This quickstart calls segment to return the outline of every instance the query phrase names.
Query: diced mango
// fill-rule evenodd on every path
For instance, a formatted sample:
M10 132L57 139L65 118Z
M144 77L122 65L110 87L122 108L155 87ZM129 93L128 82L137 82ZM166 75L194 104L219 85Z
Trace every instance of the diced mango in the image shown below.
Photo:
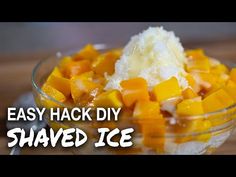
M199 72L195 73L192 75L199 78L198 80L200 81L199 84L200 85L205 89L208 90L210 90L213 85L217 82L218 78L218 76L214 74L210 73Z
M212 85L216 82L218 78L217 79L217 75L209 73L199 73L199 75L203 81L210 83Z
M235 103L232 97L223 89L220 89L203 99L202 104L203 102L203 108L206 113L217 111L228 107L234 104Z
M174 97L181 96L181 93L182 91L179 85L178 80L174 77L173 77L169 79L160 83L155 86L154 87L153 92L155 96L156 100L159 100L157 101L161 102L167 99Z
M74 76L79 75L85 72L87 72L91 70L91 62L88 60L82 60L80 61L72 61L66 64L65 67L65 71L64 69L65 75L68 78L70 78Z
M136 101L141 101L141 100L145 101L149 100L149 96L147 83L145 79L141 78L132 78L134 79L125 80L120 83L120 84L122 88L121 92L123 101L126 106L129 107L133 105Z
M71 94L73 99L75 103L77 103L81 100L81 96L84 94L91 94L92 92L93 91L97 89L100 90L102 89L102 87L101 85L94 82L90 79L86 79L86 76L82 75L83 76L75 76L71 78L70 82L71 90ZM89 76L89 73L85 73L88 74Z
M186 52L186 56L188 57L187 64L187 70L188 72L195 71L200 71L209 72L210 70L210 63L208 57L204 54L203 50L199 49L195 49L197 50L191 50Z
M190 87L186 88L184 91L183 89L182 95L184 99L189 99L194 98L198 96L196 92Z
M97 59L95 58L99 56L99 52L95 49L93 45L89 44L87 45L76 54L73 57L74 60L92 60Z
M105 85L107 81L106 78L101 75L97 74L95 74L93 78L93 81L96 83L103 85Z
M225 87L226 84L229 78L230 77L226 74L222 74L218 75L215 75L215 81L213 81L210 85L212 86L210 87L207 89L206 88L206 93L204 94L204 98L215 92L220 89L224 87Z
M210 71L211 73L220 75L221 74L228 74L229 73L229 69L224 65L222 64L220 64L216 66L211 68Z
M67 99L66 98L61 92L49 85L45 83L42 88L42 91L46 94L54 99L59 102L63 102ZM45 97L42 97L42 100L41 100L44 107L48 108L59 107L59 103L58 105L56 102Z
M224 88L224 89L234 100L236 103L236 83L230 80L229 80Z
M105 92L104 92L97 96L94 101L94 105L97 107L103 107L108 108L106 107L113 108L121 108L123 105L121 95L119 91L117 90L110 90Z
M218 83L215 83L215 84L211 86L211 88L207 90L205 94L202 96L205 98L215 92L223 87L223 85Z
M70 63L72 61L72 57L70 56L67 56L63 57L60 61L58 65L59 70L64 74L66 69L66 65Z
M145 120L147 121L142 122L141 126L143 137L143 144L146 146L156 150L156 151L160 153L164 152L165 138L165 130L166 132L165 124L165 120L160 114L159 118L151 119Z
M196 129L196 132L201 133L193 138L198 141L207 142L211 137L211 133L206 131L210 131L210 130L212 126L212 125L211 121L207 120L202 120L202 122L199 122L198 127L200 128Z
M185 116L190 116L202 114L204 113L201 99L200 97L196 97L198 98L188 99L184 100L177 105L177 114Z
M95 73L103 75L105 73L109 74L107 75L112 75L114 73L115 65L116 60L120 57L117 53L118 52L108 52L106 53L101 55L96 58L92 64L92 68L95 72Z
M236 83L236 68L233 68L230 73L230 79Z
M223 86L226 85L227 82L230 78L228 74L220 74L219 76L218 74L217 84L219 84Z
M161 135L160 133L159 136L150 136L148 135L143 137L143 142L144 146L151 148L155 150L156 150L156 152L161 154L165 152L165 139L164 134Z
M60 71L58 67L55 67L51 73L48 77L47 81L48 80L49 80L51 76L53 76L62 77L62 73Z
M83 80L88 80L92 81L94 77L94 72L93 71L90 71L86 72L76 76L76 78Z
M135 107L133 113L133 117L139 119L155 119L160 117L160 106L158 102L154 101L138 101L135 105Z
M192 88L197 94L200 90L200 87L197 83L194 78L191 74L187 74L186 77L185 77L188 82L189 86L192 87Z
M62 93L67 97L70 95L70 80L66 78L60 77L53 75L52 75L48 78L47 83L47 84L53 87Z
M205 142L207 142L211 137L211 132L207 133L211 128L212 126L211 121L198 118L200 119L196 119L182 120L182 123L177 125L176 128L176 133L185 134L189 134L182 137L176 137L175 142L178 143L183 143L194 140ZM200 134L195 134L198 133Z

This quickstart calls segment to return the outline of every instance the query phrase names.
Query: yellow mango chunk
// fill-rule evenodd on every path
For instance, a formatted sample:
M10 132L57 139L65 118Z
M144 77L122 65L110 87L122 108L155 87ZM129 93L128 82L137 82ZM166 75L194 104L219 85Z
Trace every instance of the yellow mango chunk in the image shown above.
M211 88L207 90L205 94L202 96L205 98L215 92L223 87L223 85L218 83L215 83L215 84L211 86Z
M214 75L212 78L213 78L211 82L213 82L209 85L212 85L208 88L204 88L206 89L206 94L205 92L204 97L206 97L215 92L221 88L225 87L226 84L229 78L230 77L226 74L222 74L218 75ZM211 76L210 74L209 77Z
M192 87L192 88L197 94L200 90L200 87L197 83L194 78L191 74L187 74L186 77L185 77L188 82L189 86Z
M72 61L72 57L70 56L67 56L63 57L60 61L58 65L59 70L64 74L66 69L66 65L70 63Z
M209 72L210 70L210 63L208 57L204 54L203 50L199 49L194 50L186 51L186 56L188 57L187 64L187 68L186 68L188 72L195 71L200 71Z
M149 100L149 96L147 83L145 79L141 78L132 78L134 79L125 80L120 83L120 84L122 88L121 92L123 101L126 106L129 107L133 105L136 101L140 101L142 100L146 101Z
M105 73L109 74L107 75L112 75L114 72L115 67L115 63L120 56L117 52L111 52L113 51L109 52L108 52L97 57L92 64L92 68L95 72L95 73L103 75Z
M144 146L151 148L155 150L156 150L157 153L161 153L161 154L165 152L165 138L164 136L166 135L162 134L158 133L160 134L157 136L151 136L147 135L143 137L143 142ZM152 127L151 129L153 129Z
M46 94L54 99L59 102L64 102L66 99L66 97L59 91L51 86L47 84L44 84L42 88L42 91ZM42 105L47 108L59 107L59 105L55 102L51 100L44 97L42 97Z
M134 111L133 113L133 117L139 119L155 119L160 117L160 106L158 102L154 101L138 101L135 105Z
M86 72L76 76L76 78L83 80L88 80L92 81L94 76L94 72L93 71L90 71Z
M212 125L211 121L207 120L202 120L202 122L199 121L198 124L196 131L196 132L200 132L198 133L202 132L202 134L195 136L194 139L198 141L207 142L211 137L211 133L209 132L210 133L205 133L211 129Z
M133 117L136 118L136 122L140 125L142 134L143 134L143 144L148 147L152 148L158 151L159 152L163 152L164 150L164 146L165 140L164 136L165 132L165 120L161 114L160 113L160 106L158 102L154 101L138 101L135 105L135 107L133 113Z
M199 85L203 88L207 90L210 90L213 85L217 82L218 78L218 76L214 74L210 73L198 72L194 72L196 73L192 73L193 77L195 77L195 78L198 82Z
M71 91L71 95L75 103L78 103L82 98L80 97L84 94L86 94L91 95L92 91L95 91L95 89L97 94L98 90L102 90L102 86L101 85L96 83L91 80L91 78L86 79L86 76L84 75L80 76L76 76L72 77L70 81ZM92 73L86 73L86 75L90 75ZM95 96L94 94L93 96Z
M51 76L63 77L63 76L58 67L55 67L49 76L47 80L49 80Z
M94 105L97 107L103 107L108 108L106 107L113 108L121 108L123 105L121 95L119 91L117 90L110 90L105 92L104 92L97 96L94 101Z
M211 73L220 75L221 74L228 74L229 73L229 69L224 65L222 64L220 64L216 66L211 68L210 71Z
M190 87L186 88L184 91L183 89L182 95L184 99L189 99L194 98L198 96L196 92Z
M69 62L66 64L65 64L64 68L63 72L64 70L64 75L68 78L70 78L74 76L79 75L85 72L87 72L91 70L91 62L88 60L83 60L79 61L73 61Z
M220 89L215 92L211 94L205 98L204 98L202 102L203 104L203 108L206 113L217 111L228 107L234 104L235 103L232 97L223 89Z
M98 74L95 74L93 78L93 81L96 83L98 83L104 86L105 86L106 82L107 82L106 78Z
M97 59L95 58L99 56L99 52L95 49L93 45L89 44L87 45L76 54L73 57L74 60L92 60Z
M174 97L181 96L181 93L182 91L179 85L178 80L174 77L173 77L169 79L160 83L155 86L154 85L153 93L157 101L161 102L167 99Z
M146 121L142 122L141 126L143 137L143 142L144 146L154 149L159 153L163 153L164 152L165 138L165 134L166 130L165 125L165 120L161 114L159 117L160 118L150 119L146 119Z
M177 143L182 143L194 140L197 141L207 142L211 137L211 133L205 133L211 129L212 125L211 121L203 119L193 119L191 120L182 120L182 123L177 125L175 128L176 128L176 133L185 134L190 134L183 137L177 137L175 141ZM194 133L200 133L195 135L194 134Z
M201 98L200 97L196 97L198 98L188 99L184 100L177 105L177 114L185 116L191 116L195 115L204 114Z
M236 68L233 68L230 73L230 79L236 83Z
M236 103L236 83L230 80L229 80L224 88L224 89L234 100Z
M47 83L47 84L53 87L62 93L67 97L70 95L70 80L62 77L54 76L56 75L52 75L48 78Z

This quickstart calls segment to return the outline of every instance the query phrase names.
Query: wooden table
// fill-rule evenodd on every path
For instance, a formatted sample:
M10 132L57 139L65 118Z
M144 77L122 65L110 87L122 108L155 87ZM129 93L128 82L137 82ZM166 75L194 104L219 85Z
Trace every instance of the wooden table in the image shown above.
M50 51L35 53L4 55L0 55L0 62L1 60L0 69L0 80L1 84L0 89L0 143L0 154L8 154L9 150L7 147L6 129L5 125L6 117L6 111L7 107L11 105L17 97L26 92L31 90L31 73L33 68L39 60L48 56L55 53L56 49L55 51ZM230 39L226 40L216 41L212 41L197 43L187 43L183 45L189 48L196 48L200 47L205 49L207 52L207 54L216 58L226 59L230 59L231 61L236 63L236 39ZM236 133L234 133L222 147L217 150L216 154L236 154ZM48 148L38 148L33 150L31 149L25 149L22 154L72 154L59 148L54 149Z

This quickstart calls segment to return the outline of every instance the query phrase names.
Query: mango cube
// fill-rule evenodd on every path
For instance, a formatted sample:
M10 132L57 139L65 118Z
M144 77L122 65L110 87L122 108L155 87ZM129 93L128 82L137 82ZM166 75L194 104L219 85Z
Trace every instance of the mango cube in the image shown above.
M151 136L147 135L143 137L143 142L144 146L151 148L155 150L156 150L157 153L164 153L165 151L165 138L164 136L166 135L162 134L159 133L157 136Z
M198 96L196 92L190 87L186 88L184 91L183 89L182 95L184 99L189 99L194 98Z
M60 71L58 67L55 67L49 76L47 80L49 80L51 76L63 77L61 72Z
M85 72L87 72L91 70L91 62L88 60L83 60L79 61L72 61L67 63L64 67L64 73L67 78L70 78L74 76L79 75Z
M117 90L110 90L105 92L104 92L97 96L94 101L94 105L97 107L103 107L107 108L105 107L114 108L121 108L123 105L121 95L119 91Z
M53 75L52 75L48 78L47 83L47 84L53 87L62 93L67 97L70 95L70 80L66 78L60 77Z
M160 106L158 102L154 101L138 101L135 106L133 114L133 117L139 119L156 119L160 117Z
M201 99L200 97L196 97L198 98L188 99L184 100L177 105L177 114L185 116L190 116L202 114L204 113Z
M132 78L134 79L125 80L120 83L122 89L121 91L122 97L124 104L128 107L132 106L135 102L143 100L144 101L145 101L149 100L149 96L147 83L145 79L141 78Z
M59 102L63 102L67 99L66 98L61 92L49 85L45 83L42 88L42 91L46 94L54 99ZM47 98L42 97L42 100L41 100L44 107L49 108L58 107L59 105L55 102Z
M211 121L203 119L191 119L187 120L183 120L182 124L183 126L178 125L176 128L178 133L185 134L190 134L190 135L189 135L182 137L177 137L175 141L177 143L182 143L194 140L203 142L207 142L211 137L211 133L207 133L208 130L209 132L212 126L212 125ZM192 134L194 134L195 133L199 133L199 135L191 135Z
M166 130L165 125L165 119L160 114L159 118L151 119L145 120L147 121L142 122L141 127L143 135L143 144L148 147L154 149L158 152L160 153L164 152L165 140L165 134Z
M95 58L99 56L99 52L95 49L93 45L89 44L87 45L76 54L73 57L74 60L92 60L97 59Z
M230 73L230 79L236 83L236 68L233 68Z
M200 128L196 129L196 132L202 133L198 135L194 138L194 139L198 141L207 142L211 137L211 133L209 132L208 134L207 131L211 131L210 130L212 126L212 125L211 121L207 120L202 120L202 122L199 122L198 127Z
M135 106L133 113L133 117L137 119L136 121L138 122L141 128L141 132L143 133L143 142L145 146L155 149L159 152L163 152L164 150L164 144L165 140L164 136L165 132L165 120L161 114L160 113L160 106L158 102L154 101L138 101Z
M108 52L97 57L92 64L92 67L95 72L95 73L103 75L105 73L109 74L107 75L112 75L114 73L115 65L116 60L120 57L117 53L118 52L114 52L110 51L112 52Z
M203 108L206 113L217 111L228 107L234 104L235 103L232 97L223 89L220 89L215 92L211 94L205 98L204 98L202 102L203 104Z
M65 74L66 66L68 64L72 61L72 57L68 56L64 56L66 57L63 57L60 61L58 65L59 70L64 74Z
M209 72L210 70L210 63L208 57L204 54L203 50L199 49L195 50L191 50L186 52L186 56L188 57L187 66L187 68L186 68L188 72L195 71L200 71Z
M218 76L214 74L210 73L198 72L194 73L193 74L193 75L196 79L197 77L199 81L199 85L205 89L208 90L210 90L213 85L217 82L218 78Z
M94 82L89 78L86 79L86 76L84 75L80 76L76 76L72 77L70 81L71 91L71 95L75 103L77 103L81 100L81 96L85 94L89 95L93 92L92 91L98 90L97 91L102 89L102 87L101 85ZM85 73L89 75L91 73Z
M174 97L181 96L181 93L182 91L179 85L178 80L174 77L173 77L169 79L160 83L155 86L154 85L153 93L157 101L161 102L167 99Z
M97 74L95 74L93 78L93 81L96 83L98 83L102 85L105 85L107 81L105 77L101 75Z
M229 80L224 88L224 89L234 100L236 103L236 83L230 80Z
M210 71L211 73L220 75L221 74L228 74L229 73L229 69L224 65L222 64L220 64L216 66L211 68Z
M197 83L194 78L191 74L187 74L185 78L188 82L189 86L197 93L199 92L201 88L200 87Z

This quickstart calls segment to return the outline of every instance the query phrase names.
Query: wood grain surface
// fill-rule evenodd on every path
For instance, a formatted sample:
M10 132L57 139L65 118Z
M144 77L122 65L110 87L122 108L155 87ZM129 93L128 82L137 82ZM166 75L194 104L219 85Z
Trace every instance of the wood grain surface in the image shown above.
M44 53L31 53L6 55L0 55L0 62L1 60L0 69L0 126L0 154L9 154L9 149L7 148L6 127L5 128L6 120L6 111L7 107L11 106L15 99L24 93L31 90L31 75L33 67L43 58L47 57L51 54L52 55L56 51L47 51ZM210 41L199 43L188 43L183 45L187 48L202 48L206 50L207 54L213 57L222 59L222 61L226 60L226 59L236 63L236 39L226 39L228 40L216 41ZM227 141L223 146L219 148L215 154L236 154L236 133L234 133ZM22 154L71 154L73 153L57 148L54 149L48 148L27 149L27 148L23 150Z

